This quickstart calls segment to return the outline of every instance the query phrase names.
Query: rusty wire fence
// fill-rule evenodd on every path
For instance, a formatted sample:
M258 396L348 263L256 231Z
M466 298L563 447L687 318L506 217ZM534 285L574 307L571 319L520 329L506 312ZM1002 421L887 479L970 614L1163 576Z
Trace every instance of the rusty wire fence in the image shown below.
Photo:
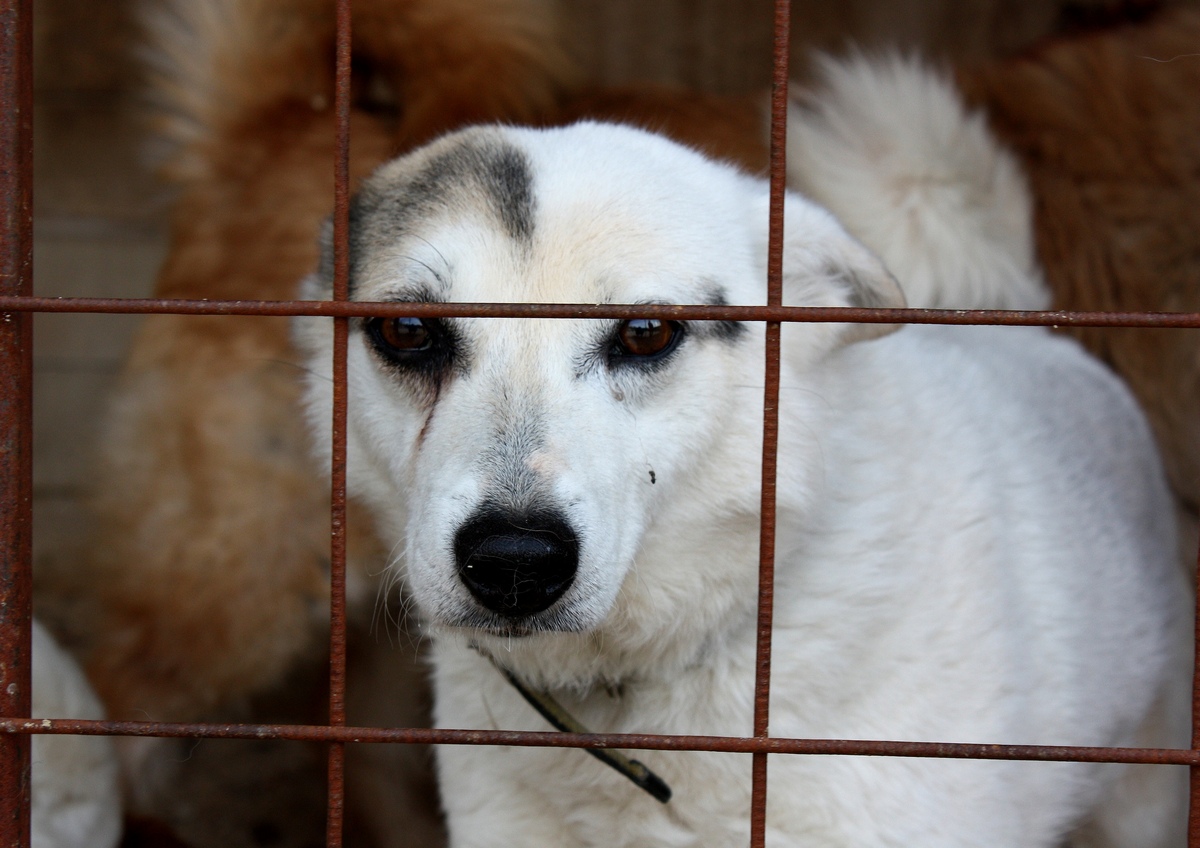
M32 297L32 0L1 0L0 13L0 264L0 846L29 846L30 737L31 733L313 741L328 744L327 847L342 846L344 794L344 746L349 743L531 746L752 753L751 848L765 845L769 755L836 755L1183 765L1192 767L1189 848L1200 848L1200 679L1195 675L1191 749L1163 749L1044 746L779 738L768 735L775 526L775 488L781 323L788 322L930 323L1163 328L1200 328L1200 313L1023 312L984 310L919 310L783 307L781 295L785 130L790 2L775 0L770 174L771 186L767 303L766 307L542 304L351 303L348 298L348 245L350 73L350 0L336 0L337 27L335 196L334 201L335 288L333 301L214 301ZM346 626L345 622L347 331L350 317L658 318L684 320L730 320L767 322L757 664L752 737L736 737L500 731L476 729L374 728L347 726L345 710ZM328 724L321 725L195 724L30 718L32 475L32 329L35 312L210 315L325 316L335 318L331 549L332 577Z

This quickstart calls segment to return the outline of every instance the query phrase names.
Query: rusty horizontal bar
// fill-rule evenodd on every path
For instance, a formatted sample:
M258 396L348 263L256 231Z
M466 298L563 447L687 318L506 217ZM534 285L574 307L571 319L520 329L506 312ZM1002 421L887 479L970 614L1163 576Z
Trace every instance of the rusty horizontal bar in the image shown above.
M32 718L0 718L0 734L96 735L258 740L267 739L322 742L481 745L568 748L615 748L619 749L740 753L868 756L1179 765L1200 765L1200 751L1185 749L1125 748L927 742L637 734L581 734L553 732L301 725L173 723Z
M433 317L615 319L653 317L682 320L725 320L829 323L834 322L1077 327L1130 327L1172 329L1200 329L1200 312L1132 312L900 309L825 307L716 306L655 304L458 303L428 303L236 300L232 301L205 301L174 299L11 297L0 295L0 312L276 316L374 317L410 316Z

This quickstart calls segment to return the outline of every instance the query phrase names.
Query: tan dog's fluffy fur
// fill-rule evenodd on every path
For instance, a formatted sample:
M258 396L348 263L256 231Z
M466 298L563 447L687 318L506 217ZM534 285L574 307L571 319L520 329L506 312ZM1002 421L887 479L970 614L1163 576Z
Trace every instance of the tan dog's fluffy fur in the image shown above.
M97 478L95 559L84 576L89 670L113 718L193 719L279 683L301 655L318 650L328 613L328 490L311 461L298 407L299 374L284 318L158 316L147 319L134 345L104 430ZM1194 278L1200 259L1200 109L1200 59L1186 58L1200 38L1200 15L1180 13L1147 27L1055 44L1027 58L960 75L965 91L991 112L994 129L1023 157L1036 198L1039 250L1059 308L1197 309L1200 299ZM172 215L172 249L155 290L162 298L289 299L317 259L316 231L333 204L332 0L174 0L152 30L161 136L168 142L163 171L180 191ZM351 169L355 183L383 160L447 130L475 121L553 123L588 117L626 120L658 130L755 171L765 168L765 123L758 103L649 89L582 93L558 47L549 0L355 0L355 51L371 72L356 78ZM1177 492L1193 515L1200 500L1200 345L1191 331L1082 331L1080 337L1128 379L1150 414ZM383 560L364 516L351 514L351 596L372 600L364 582Z
M159 316L147 320L135 341L105 428L98 476L96 560L88 579L99 616L90 629L89 668L114 718L195 719L221 704L276 684L319 634L327 614L328 490L313 472L297 412L297 372L284 318L198 318ZM314 234L331 207L333 187L332 3L325 0L176 2L154 19L161 130L170 147L163 170L181 189L172 216L171 250L155 290L160 297L288 299L317 258ZM532 0L490 3L439 2L355 3L359 48L402 100L403 110L354 109L351 178L356 180L396 151L467 120L531 120L554 105L570 75L556 50L545 4ZM362 521L352 521L352 549L359 560L374 554Z

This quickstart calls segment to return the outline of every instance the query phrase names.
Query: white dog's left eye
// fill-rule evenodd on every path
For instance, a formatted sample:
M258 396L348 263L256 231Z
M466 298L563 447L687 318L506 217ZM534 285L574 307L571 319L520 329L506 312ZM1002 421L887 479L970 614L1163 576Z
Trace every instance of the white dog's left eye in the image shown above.
M680 322L649 318L627 320L621 323L615 336L612 352L616 357L657 358L667 355L676 347L683 336L683 329Z

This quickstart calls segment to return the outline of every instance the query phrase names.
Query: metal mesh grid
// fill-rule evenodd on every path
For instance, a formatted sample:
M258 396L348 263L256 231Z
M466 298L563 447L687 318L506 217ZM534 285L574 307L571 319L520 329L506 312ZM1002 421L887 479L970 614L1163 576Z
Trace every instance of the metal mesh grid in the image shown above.
M790 2L776 0L771 131L771 205L767 307L659 306L605 306L558 304L368 304L348 302L348 168L350 97L350 0L337 0L335 208L334 219L335 271L334 301L185 301L32 297L31 221L32 145L31 0L4 0L0 5L0 190L5 208L0 230L0 685L0 770L0 845L29 846L29 737L30 733L212 738L307 740L329 744L327 846L342 846L345 743L415 743L707 751L753 754L751 847L764 846L768 754L887 756L1191 765L1192 795L1188 845L1200 847L1200 710L1194 708L1192 749L1099 748L776 738L768 736L780 326L789 321L1183 328L1200 328L1200 313L1023 312L979 310L917 310L781 307L785 119ZM345 716L346 615L345 608L346 516L346 358L348 318L399 314L423 317L670 318L674 319L764 321L767 325L758 640L753 736L731 737L350 727ZM223 315L321 315L335 318L331 549L330 713L327 725L193 724L30 719L32 348L33 312ZM1200 673L1194 682L1194 704L1200 704Z

